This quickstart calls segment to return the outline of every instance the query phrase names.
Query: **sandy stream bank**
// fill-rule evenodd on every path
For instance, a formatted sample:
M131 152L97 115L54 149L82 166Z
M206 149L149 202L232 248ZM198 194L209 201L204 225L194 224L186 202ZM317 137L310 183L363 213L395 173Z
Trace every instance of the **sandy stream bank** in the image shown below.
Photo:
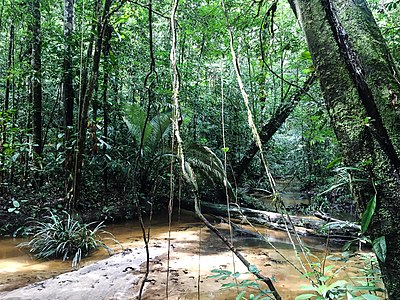
M139 232L134 232L125 240L115 233L116 237L122 242L123 247L132 250L118 253L108 258L87 265L76 271L66 273L38 282L9 291L0 288L0 299L11 300L47 300L53 299L78 300L135 299L144 273L146 256ZM198 223L187 223L183 222L173 226L171 233L171 247L169 265L168 295L170 300L185 299L189 300L200 299L234 299L239 292L235 289L221 289L221 285L230 281L218 281L213 278L209 278L212 269L220 269L233 270L233 257L221 241ZM256 265L266 276L273 276L277 280L275 284L283 299L292 300L298 294L302 293L299 286L308 284L294 269L286 264L279 255L260 242L254 245L246 244L245 240L239 238L235 245L242 245L241 249L243 254L251 263ZM154 227L150 242L151 270L142 300L149 300L166 299L167 253L168 232L163 228ZM235 271L245 273L247 269L235 258ZM289 258L293 258L293 250L288 247L280 250ZM252 279L251 275L243 274L239 279ZM227 228L223 223L218 226L227 233ZM8 280L13 280L14 273L10 273Z

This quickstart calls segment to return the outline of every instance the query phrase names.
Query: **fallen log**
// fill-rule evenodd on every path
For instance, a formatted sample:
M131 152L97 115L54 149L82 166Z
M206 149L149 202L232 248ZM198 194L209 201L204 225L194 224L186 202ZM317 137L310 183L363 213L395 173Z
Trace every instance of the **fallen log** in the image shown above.
M318 217L310 216L289 216L284 214L240 207L235 204L231 204L229 208L230 218L239 220L240 223L245 223L247 219L250 223L262 225L272 229L286 231L286 227L292 232L294 231L291 225L292 223L299 235L308 236L330 237L330 238L346 240L357 237L360 230L358 225L352 223L331 218L327 218L323 219ZM201 202L201 209L202 213L224 217L228 217L228 206L224 204L220 204L207 202ZM336 222L341 221L339 226L332 226L328 225L333 221ZM328 217L325 215L320 214L317 216L323 216Z
M357 224L355 224L351 222L338 219L331 217L322 212L318 211L316 211L315 213L314 211L314 216L325 221L329 222L329 224L333 224L341 226L343 226L357 230L359 233L361 230L361 226Z

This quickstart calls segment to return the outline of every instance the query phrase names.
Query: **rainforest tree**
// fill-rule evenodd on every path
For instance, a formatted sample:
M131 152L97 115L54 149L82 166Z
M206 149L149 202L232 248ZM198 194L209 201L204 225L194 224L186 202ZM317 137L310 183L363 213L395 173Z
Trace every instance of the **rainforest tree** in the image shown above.
M344 165L352 167L352 190L361 208L366 209L369 202L376 200L376 209L368 231L374 243L379 243L386 254L380 257L380 264L384 280L390 299L400 299L400 229L398 219L398 212L400 208L400 125L398 100L400 96L399 73L376 23L365 1L330 0L314 1L293 0L291 5L304 30L320 83L337 137L341 147Z

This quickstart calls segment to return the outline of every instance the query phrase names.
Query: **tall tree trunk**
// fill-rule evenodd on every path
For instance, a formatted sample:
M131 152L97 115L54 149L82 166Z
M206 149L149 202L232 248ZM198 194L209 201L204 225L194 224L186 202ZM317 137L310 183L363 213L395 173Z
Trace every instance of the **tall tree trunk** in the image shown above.
M373 242L381 237L385 238L387 251L386 258L379 261L385 285L391 300L400 299L400 225L398 218L400 207L399 149L400 145L400 113L398 101L400 94L399 74L373 17L364 0L351 1L347 0L289 0L302 26L320 81L321 89L324 95L334 129L340 144L345 165L357 168L351 172L354 179L352 183L352 191L362 209L366 208L368 202L375 194L377 202L374 216L368 230Z
M74 162L74 183L72 196L69 200L68 207L70 209L75 209L79 196L81 184L82 170L86 140L88 116L89 109L95 85L97 81L99 68L102 45L104 35L105 25L108 21L110 8L111 4L111 0L105 0L101 18L99 13L97 29L97 36L93 58L93 62L90 79L84 96L81 100L79 113L78 132L78 139L76 155Z
M66 194L71 193L72 189L72 181L68 178L72 175L73 165L73 145L71 136L73 131L73 119L74 99L73 76L73 65L72 56L73 50L72 41L72 37L74 29L74 0L64 0L64 51L63 74L63 79L62 94L64 106L64 136L65 158L65 164L64 162L66 177Z
M31 59L32 77L32 107L33 111L32 118L32 126L34 158L35 162L39 162L42 154L42 95L41 72L41 23L40 0L32 0L31 4L32 14L33 19L32 22L32 55Z

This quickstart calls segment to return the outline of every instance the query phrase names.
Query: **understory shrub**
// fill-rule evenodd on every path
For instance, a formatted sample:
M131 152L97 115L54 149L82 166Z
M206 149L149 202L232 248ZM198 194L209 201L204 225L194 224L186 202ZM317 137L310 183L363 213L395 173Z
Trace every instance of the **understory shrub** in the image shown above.
M72 266L75 270L79 265L82 257L86 257L93 251L99 247L105 248L111 256L113 250L105 244L101 238L101 235L106 234L112 236L107 238L117 242L110 233L102 229L106 226L101 222L94 229L90 229L94 222L87 224L82 223L65 211L63 215L58 215L51 212L50 215L45 217L43 221L34 221L31 229L33 236L31 240L27 242L20 243L18 247L25 247L30 248L30 252L36 257L40 259L48 259L61 258L64 260L72 259Z

